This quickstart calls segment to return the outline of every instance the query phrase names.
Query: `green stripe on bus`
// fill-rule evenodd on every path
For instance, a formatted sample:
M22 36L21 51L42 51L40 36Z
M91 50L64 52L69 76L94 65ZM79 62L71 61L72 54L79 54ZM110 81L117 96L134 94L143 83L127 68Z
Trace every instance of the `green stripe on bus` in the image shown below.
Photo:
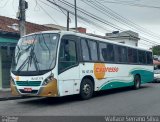
M135 75L138 74L141 76L141 82L142 84L145 83L153 81L154 76L153 71L145 69L139 68L135 68L131 70L129 74L130 78L131 77L133 78L130 80L116 79L110 80L103 84L99 89L99 90L103 90L115 88L125 87L129 86L133 86L134 84L133 80Z
M106 84L101 87L100 90L112 89L113 88L125 87L134 85L134 83L132 82L125 82L120 80L114 81L116 80L112 81L108 81L110 82Z
M18 81L15 83L19 86L40 86L41 82L42 81Z
M134 77L137 73L138 74L141 76L141 83L143 84L144 83L153 81L154 75L153 71L142 69L135 69L131 71L130 74L132 74Z

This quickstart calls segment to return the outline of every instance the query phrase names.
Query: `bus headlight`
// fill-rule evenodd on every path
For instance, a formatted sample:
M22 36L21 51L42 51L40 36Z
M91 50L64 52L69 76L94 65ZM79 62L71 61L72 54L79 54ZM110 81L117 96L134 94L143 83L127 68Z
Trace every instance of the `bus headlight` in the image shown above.
M48 84L50 82L54 80L54 75L52 74L44 80L42 85L44 86Z

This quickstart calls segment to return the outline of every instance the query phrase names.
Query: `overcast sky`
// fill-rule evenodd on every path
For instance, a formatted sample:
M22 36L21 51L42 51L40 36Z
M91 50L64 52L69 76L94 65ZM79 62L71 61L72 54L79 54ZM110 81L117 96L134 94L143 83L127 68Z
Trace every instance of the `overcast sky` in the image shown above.
M144 28L148 30L148 32L151 31L156 34L160 36L160 8L154 8L142 7L123 5L127 3L136 4L142 4L148 6L155 6L160 7L160 0L98 0L104 5L111 9L122 16L128 19ZM44 0L37 0L38 4L36 4L36 0L26 0L28 3L29 7L26 12L26 20L30 22L41 24L56 24L64 26L66 26L66 15L63 14L60 9L53 5L52 5ZM16 13L18 9L18 4L19 0L0 0L0 15L9 17L16 18ZM92 7L91 7L84 3L80 0L77 0L77 6L84 9L89 12L97 16L115 24L127 30L132 30L132 28L127 27L111 19L100 12L99 12ZM97 22L98 24L102 25L103 28L106 28L106 30L98 28L94 25L83 21L79 19L78 20L78 26L86 27L88 31L86 32L89 32L104 35L105 33L114 31L115 29L101 23ZM140 35L146 38L157 42L160 43L160 38L152 38L145 34L144 36L143 32L139 32ZM74 18L75 17L71 16L71 21L70 26L74 28ZM70 8L66 6L59 2L57 2L58 4L63 6L68 9ZM49 7L41 2L44 2L53 7L53 8ZM74 4L74 0L66 0L69 2ZM141 46L143 46L142 42L143 43L148 44L147 42L141 41ZM95 2L95 0L84 0L86 1ZM117 3L109 3L106 1L113 2L119 2ZM73 11L73 8L69 10ZM81 13L77 13L81 15L83 14ZM57 1L59 0L54 0Z

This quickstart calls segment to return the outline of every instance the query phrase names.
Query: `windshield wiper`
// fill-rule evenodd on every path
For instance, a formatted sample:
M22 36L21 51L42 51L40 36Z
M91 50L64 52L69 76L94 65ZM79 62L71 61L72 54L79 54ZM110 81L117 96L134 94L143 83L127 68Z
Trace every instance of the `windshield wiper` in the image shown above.
M36 55L34 51L35 45L35 40L37 35L35 35L34 40L31 51L30 52L30 57L28 62L28 66L29 68L29 63L31 66L32 62L32 58L36 69L36 71L40 72L39 71L40 69L38 63L39 63L37 59ZM28 68L27 69L28 72Z
M15 55L15 59L17 56L17 62L16 62L18 65L19 59L21 56L22 55L25 53L27 52L25 51L27 51L33 46L31 45L29 46L25 49L20 51L20 49L18 45L17 48L18 46L18 51L16 57Z
M28 66L29 68L29 64L31 67L32 61L33 58L33 62L35 66L37 72L38 70L38 73L40 69L38 63L39 63L37 59L36 55L34 51L34 47L33 47L30 53L28 64ZM28 72L28 68L27 69Z
M21 71L21 69L23 69L29 59L29 57L27 57L27 58L23 63L18 69L17 71L19 71L17 72Z

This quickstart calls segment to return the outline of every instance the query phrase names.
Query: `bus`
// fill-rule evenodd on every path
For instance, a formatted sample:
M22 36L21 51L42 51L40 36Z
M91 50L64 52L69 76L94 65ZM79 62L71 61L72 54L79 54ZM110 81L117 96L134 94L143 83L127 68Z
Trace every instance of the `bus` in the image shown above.
M10 82L11 86L12 95L33 96L54 97L58 97L70 95L79 94L82 99L88 99L92 97L95 91L98 91L116 88L132 86L136 89L140 88L141 84L153 81L153 66L152 53L151 51L118 43L104 39L84 34L67 31L47 31L43 32L40 32L27 35L23 37L19 40L15 49L15 53L12 64L11 69L11 78Z

